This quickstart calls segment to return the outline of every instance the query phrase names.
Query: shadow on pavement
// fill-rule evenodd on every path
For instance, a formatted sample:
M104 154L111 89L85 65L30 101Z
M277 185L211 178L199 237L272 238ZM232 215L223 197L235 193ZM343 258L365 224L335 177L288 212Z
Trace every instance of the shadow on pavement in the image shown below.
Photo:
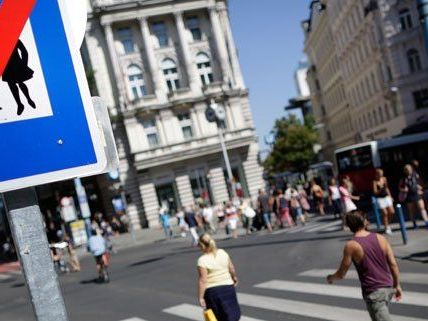
M158 258L153 258L137 262L130 265L128 266L131 267L139 266L143 265L159 261L164 259L166 257L156 257Z
M21 283L23 282L19 283L16 283L11 286L13 288L18 288L26 286L25 285L25 283Z
M80 284L101 284L105 283L101 281L97 278L91 278L93 279L84 280L80 281Z
M347 241L351 239L350 235L349 237L341 235L335 235L337 236L321 237L311 237L295 239L288 240L274 241L255 243L244 244L236 245L227 245L222 247L225 249L232 249L239 248L256 247L274 245L293 243L306 242L312 242L324 240L336 239L340 241Z
M408 256L403 257L402 259L405 260L413 261L423 263L428 263L428 251L424 251L426 252L420 252L414 253Z

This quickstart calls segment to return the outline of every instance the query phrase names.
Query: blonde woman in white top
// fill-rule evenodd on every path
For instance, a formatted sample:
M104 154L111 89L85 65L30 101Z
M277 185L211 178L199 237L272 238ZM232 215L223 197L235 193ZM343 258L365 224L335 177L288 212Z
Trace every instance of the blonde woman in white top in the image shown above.
M199 258L197 263L199 275L198 290L198 297L200 306L205 309L212 309L218 321L239 321L241 316L240 309L238 302L235 288L238 283L235 268L228 254L223 249L218 249L214 240L209 234L203 234L199 240L199 246L204 254Z

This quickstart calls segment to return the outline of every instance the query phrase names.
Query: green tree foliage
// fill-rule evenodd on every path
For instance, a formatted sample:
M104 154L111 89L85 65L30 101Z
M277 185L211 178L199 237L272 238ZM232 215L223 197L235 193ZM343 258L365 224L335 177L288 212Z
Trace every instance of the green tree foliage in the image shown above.
M272 151L264 162L264 167L268 172L273 173L288 171L302 172L306 170L311 163L315 160L315 155L313 147L318 141L318 135L315 127L315 121L312 115L306 116L304 125L299 119L292 115L286 119L285 117L276 120L274 128L275 142Z

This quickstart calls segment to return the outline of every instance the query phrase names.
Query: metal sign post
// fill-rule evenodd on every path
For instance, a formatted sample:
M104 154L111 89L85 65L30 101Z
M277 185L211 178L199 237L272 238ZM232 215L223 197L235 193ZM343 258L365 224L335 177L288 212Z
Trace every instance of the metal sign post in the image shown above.
M50 252L36 193L33 187L6 193L3 195L8 214L10 226L16 248L21 264L35 314L38 321L68 321L67 315L64 302Z

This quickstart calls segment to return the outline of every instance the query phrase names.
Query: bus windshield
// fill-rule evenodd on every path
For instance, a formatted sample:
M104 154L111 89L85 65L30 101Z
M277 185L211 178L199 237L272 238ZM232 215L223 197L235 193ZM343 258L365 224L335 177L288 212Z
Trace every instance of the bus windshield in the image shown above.
M372 155L371 144L366 146L358 147L343 151L336 154L337 163L340 173L343 173L351 171L366 169L374 167Z

